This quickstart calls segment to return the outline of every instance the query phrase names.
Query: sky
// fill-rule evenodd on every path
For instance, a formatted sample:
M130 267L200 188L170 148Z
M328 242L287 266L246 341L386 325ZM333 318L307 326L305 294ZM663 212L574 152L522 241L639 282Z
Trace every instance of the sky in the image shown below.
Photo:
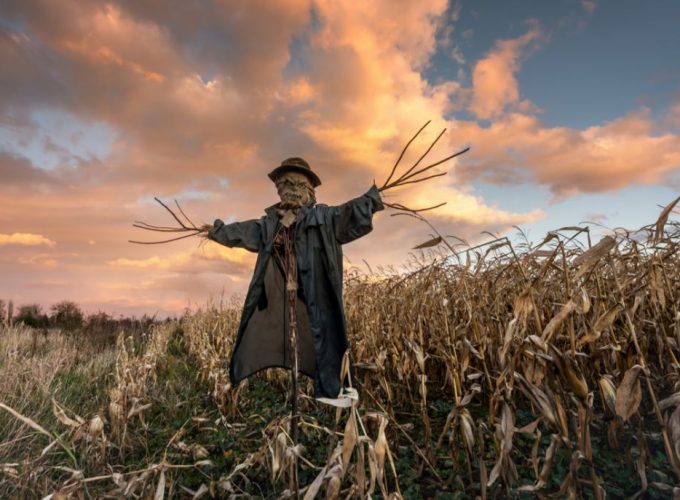
M594 235L613 227L637 228L655 221L662 207L680 195L680 2L669 0L444 1L264 0L260 1L158 0L78 1L0 0L0 300L41 304L45 310L60 300L74 300L88 312L104 311L114 315L172 315L245 293L256 257L252 253L194 239L148 247L127 242L156 236L132 227L136 219L165 226L172 221L152 197L178 202L196 223L256 219L278 198L267 173L289 156L303 156L322 180L316 199L331 206L360 195L386 179L405 142L428 120L432 121L408 150L402 165L410 166L444 127L447 131L427 157L435 161L469 145L471 151L438 168L447 175L385 193L386 201L417 207L447 202L427 217L441 233L460 237L472 245L490 239L489 233L517 238L519 228L536 244L552 229L581 223L592 226ZM427 225L387 210L376 214L373 233L344 247L346 266L399 269L415 256L412 247L430 238Z

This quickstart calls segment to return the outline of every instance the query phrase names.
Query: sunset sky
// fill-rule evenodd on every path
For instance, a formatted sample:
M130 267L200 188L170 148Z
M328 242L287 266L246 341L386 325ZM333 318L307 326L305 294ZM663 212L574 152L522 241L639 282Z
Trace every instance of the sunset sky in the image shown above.
M435 161L469 144L471 151L449 166L449 175L389 193L389 201L418 206L448 201L429 218L441 231L477 243L490 239L483 231L514 236L518 225L537 243L549 230L590 220L609 228L636 228L655 221L660 209L680 194L680 6L676 0L635 1L573 0L548 1L435 0L358 2L350 0L164 1L0 0L0 298L18 304L38 302L46 309L58 300L74 300L89 312L168 315L246 290L255 255L193 240L158 246L135 246L127 240L155 237L131 226L134 219L165 225L171 221L153 199L178 200L193 219L211 223L217 216L227 221L257 218L278 198L267 173L287 156L304 156L323 180L316 199L329 205L345 201L384 181L403 145L426 120L433 120L404 162L413 161L444 126L448 131L429 156ZM429 229L419 221L391 216L388 210L377 214L372 234L345 247L348 265L399 265L409 259L410 248L429 238ZM591 224L594 235L606 230Z

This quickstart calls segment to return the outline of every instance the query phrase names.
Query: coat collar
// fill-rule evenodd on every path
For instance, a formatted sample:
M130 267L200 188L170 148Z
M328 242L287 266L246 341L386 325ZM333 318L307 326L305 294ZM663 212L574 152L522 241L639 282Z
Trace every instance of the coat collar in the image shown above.
M277 210L279 207L280 203L277 203L265 208L265 212L269 217L278 218ZM311 201L300 208L298 217L305 216L310 209L315 205L315 201Z

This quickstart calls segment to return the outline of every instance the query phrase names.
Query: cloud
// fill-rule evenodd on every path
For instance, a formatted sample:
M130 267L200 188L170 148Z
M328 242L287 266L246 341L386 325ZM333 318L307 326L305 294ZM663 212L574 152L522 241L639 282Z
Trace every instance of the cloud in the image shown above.
M240 274L246 272L254 265L254 255L242 249L221 247L212 242L207 242L200 247L189 252L177 253L162 257L157 255L142 259L118 258L107 262L108 265L116 267L142 269L155 269L187 274L195 274L209 272L218 272L225 271Z
M585 11L589 14L592 14L595 10L597 6L597 3L593 0L581 0L581 5Z
M534 47L537 41L541 40L544 36L537 23L533 22L527 32L518 38L498 41L493 49L475 64L472 76L472 95L469 110L481 119L487 119L496 118L512 106L530 106L528 102L520 102L520 94L516 74L519 69L521 58L526 56L526 51Z
M471 143L471 152L438 170L449 176L387 193L390 200L417 207L445 201L449 203L429 216L440 231L475 241L483 230L502 232L546 217L538 206L516 211L489 203L470 186L477 180L499 184L532 183L548 186L558 198L585 191L603 191L634 183L654 183L678 170L678 130L671 130L678 111L669 112L669 127L662 128L643 108L584 129L545 125L537 108L523 96L517 78L523 61L548 40L545 29L532 22L520 37L495 42L478 62L458 49L473 32L442 31L442 19L455 21L461 12L444 0L355 2L322 0L314 1L191 2L170 0L160 9L157 2L132 0L80 2L76 1L10 0L3 5L4 20L0 32L0 66L13 68L0 79L0 121L15 143L26 145L0 153L1 200L0 222L8 237L28 227L37 235L50 234L61 250L53 267L23 266L19 274L16 263L29 257L7 252L0 264L0 273L12 289L36 300L50 300L57 291L39 288L42 281L74 283L71 297L85 303L136 312L156 306L165 311L221 292L245 291L252 268L254 255L210 244L195 249L196 241L156 247L130 245L128 239L145 239L130 223L139 219L165 226L170 216L153 202L154 194L171 203L176 197L193 221L256 219L277 195L266 174L285 157L304 155L324 182L317 192L318 201L336 205L366 191L373 181L383 182L405 142L429 118L433 122L407 152L401 166L411 165L444 126L449 130L428 157L435 161ZM427 237L427 225L377 213L374 233L345 248L354 263L366 257L374 264L403 262L410 248ZM71 130L101 129L108 138L91 154L72 146L68 137L41 144L40 155L78 160L43 170L32 145L45 134L45 114L71 117ZM446 48L472 74L471 86L455 80L431 82L425 76L437 50Z
M10 234L0 234L0 246L10 245L31 246L54 246L56 243L48 238L39 234L25 233L14 233Z
M589 221L593 221L597 223L601 223L605 221L609 218L607 214L600 212L590 212L585 215L585 220Z
M564 127L548 127L536 116L516 113L503 116L486 127L470 121L461 121L456 126L457 133L468 138L473 145L469 159L458 172L464 180L478 179L499 184L511 184L517 182L533 182L548 186L557 198L570 196L580 192L601 192L620 188L633 184L650 184L662 181L666 175L680 168L680 136L669 132L657 132L649 110L641 109L607 123L580 130Z
M26 255L18 257L18 263L48 268L54 268L58 266L59 261L48 254L41 253L36 255Z
M4 186L23 187L30 185L34 186L54 183L56 180L53 175L41 169L35 167L30 160L26 158L7 153L0 151L0 177Z

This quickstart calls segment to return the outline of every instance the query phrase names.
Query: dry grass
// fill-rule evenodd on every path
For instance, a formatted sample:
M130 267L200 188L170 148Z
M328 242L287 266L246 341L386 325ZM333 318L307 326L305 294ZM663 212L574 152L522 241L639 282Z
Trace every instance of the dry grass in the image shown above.
M0 492L21 497L59 492L76 496L292 496L298 478L302 497L389 496L411 498L424 496L497 498L521 494L578 498L632 495L665 498L679 494L680 468L680 258L680 232L664 219L661 230L640 241L621 235L589 245L589 233L571 228L553 233L537 247L511 246L507 239L454 257L449 249L434 261L398 275L348 272L345 293L353 371L361 402L338 412L304 397L301 444L293 446L288 435L285 399L289 384L286 374L272 370L235 389L229 385L226 364L238 323L239 305L206 308L184 318L180 324L155 325L142 342L120 337L117 347L87 355L66 337L49 334L45 339L17 327L0 333ZM85 379L88 387L68 382Z
M59 332L52 332L46 336L29 328L15 326L0 330L0 403L4 405L0 413L0 491L5 496L15 495L22 497L31 494L38 488L42 491L58 489L65 471L55 466L75 470L87 465L89 453L80 454L79 446L80 436L69 443L62 422L64 416L59 404L51 402L53 397L69 406L77 406L80 412L94 418L98 414L102 415L106 396L103 386L115 362L116 351L114 347L94 351L86 345ZM9 409L24 417L18 419ZM44 422L44 427L36 422Z

